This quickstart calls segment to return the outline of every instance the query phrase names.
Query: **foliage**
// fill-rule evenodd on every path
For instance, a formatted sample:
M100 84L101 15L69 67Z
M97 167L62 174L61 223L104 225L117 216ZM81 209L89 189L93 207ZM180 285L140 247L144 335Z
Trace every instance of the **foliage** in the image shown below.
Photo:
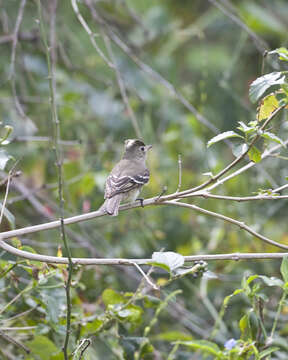
M272 4L268 0L232 2L170 1L162 2L121 0L97 1L5 1L1 10L0 61L1 78L0 98L1 124L0 133L1 207L1 231L43 223L61 217L57 168L63 170L64 215L68 217L97 209L103 201L103 187L107 175L121 155L124 139L140 136L154 147L148 159L152 178L143 191L143 197L158 196L166 186L170 195L178 188L181 167L181 191L206 182L219 185L224 178L214 179L227 165L235 161L235 172L250 161L258 164L223 183L213 194L219 198L208 198L209 192L189 199L188 203L239 221L240 225L182 207L163 205L121 212L117 218L104 217L64 228L72 257L147 258L149 263L139 269L132 261L129 266L74 266L70 273L66 265L55 265L21 258L0 250L0 358L34 360L43 359L64 360L63 345L67 330L67 312L71 322L68 350L70 359L169 359L285 359L287 355L287 314L288 260L231 261L184 262L184 256L197 254L275 252L275 248L242 230L245 222L254 230L287 246L287 200L278 198L287 191L287 106L288 102L287 65L287 27L283 16L288 10L287 1L279 0ZM58 256L68 256L57 228L11 239L13 246L26 252ZM261 201L225 201L222 194L234 197L262 197ZM67 309L67 282L71 274L71 315ZM264 157L274 146L279 146L272 155ZM55 95L55 107L51 101L51 92ZM227 176L232 174L233 168L227 170Z

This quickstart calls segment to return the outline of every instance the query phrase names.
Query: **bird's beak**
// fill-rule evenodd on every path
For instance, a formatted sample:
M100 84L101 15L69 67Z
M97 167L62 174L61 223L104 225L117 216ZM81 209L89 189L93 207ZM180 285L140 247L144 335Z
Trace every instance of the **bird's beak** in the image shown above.
M152 145L146 145L146 151L150 150L152 147Z

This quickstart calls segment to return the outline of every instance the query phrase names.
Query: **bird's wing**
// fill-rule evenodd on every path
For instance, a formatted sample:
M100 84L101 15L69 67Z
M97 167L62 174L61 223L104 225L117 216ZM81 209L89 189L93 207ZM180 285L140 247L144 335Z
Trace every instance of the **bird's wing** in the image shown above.
M112 172L108 177L106 181L105 188L105 192L104 199L110 198L120 193L124 193L137 188L146 184L149 180L150 174L148 169L146 169L140 173L133 175L132 174L126 175L118 175Z

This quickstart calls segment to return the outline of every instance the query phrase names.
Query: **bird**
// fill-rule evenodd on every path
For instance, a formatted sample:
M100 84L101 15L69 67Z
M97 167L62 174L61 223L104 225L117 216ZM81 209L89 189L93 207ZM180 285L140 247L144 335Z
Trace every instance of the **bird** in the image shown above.
M152 145L146 145L142 140L136 139L127 139L124 143L124 152L120 161L116 164L107 178L105 184L105 191L104 198L105 200L99 210L103 211L109 215L114 216L118 215L120 203L127 200L133 202L136 200L140 200L143 207L143 199L137 199L143 186L148 183L150 176L150 172L146 165L147 152L152 148Z

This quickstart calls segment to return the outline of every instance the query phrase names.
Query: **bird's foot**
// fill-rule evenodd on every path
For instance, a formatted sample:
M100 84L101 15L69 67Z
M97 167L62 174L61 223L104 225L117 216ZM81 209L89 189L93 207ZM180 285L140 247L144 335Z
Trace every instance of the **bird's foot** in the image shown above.
M136 201L139 201L142 208L144 208L144 204L143 201L144 203L144 198L137 198Z

